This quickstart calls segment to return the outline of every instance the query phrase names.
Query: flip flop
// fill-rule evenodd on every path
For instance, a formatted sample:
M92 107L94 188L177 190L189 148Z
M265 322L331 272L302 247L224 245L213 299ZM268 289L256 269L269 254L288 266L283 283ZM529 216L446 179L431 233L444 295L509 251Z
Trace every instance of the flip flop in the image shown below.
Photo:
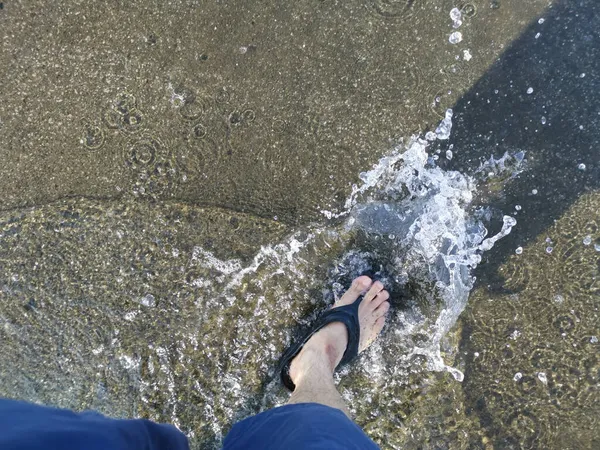
M357 300L350 304L330 309L323 313L297 343L293 345L282 356L278 370L282 382L290 391L294 391L295 385L291 379L289 373L291 362L299 353L313 335L327 325L333 322L341 322L346 326L348 333L348 343L342 359L335 370L347 364L357 357L358 353L360 338L360 327L358 313L359 306L365 296L361 296Z

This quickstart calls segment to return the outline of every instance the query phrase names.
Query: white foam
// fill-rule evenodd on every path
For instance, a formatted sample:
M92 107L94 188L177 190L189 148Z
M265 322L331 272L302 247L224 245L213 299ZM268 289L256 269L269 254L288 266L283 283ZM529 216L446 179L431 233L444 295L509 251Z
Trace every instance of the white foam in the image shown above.
M225 275L230 275L240 271L241 269L241 265L240 261L236 260L223 261L216 257L210 252L199 246L194 246L191 259L194 263L202 265L204 267L215 269Z
M428 282L434 282L436 293L441 299L442 307L433 325L424 331L431 337L424 345L413 348L412 353L427 356L431 370L449 370L457 380L462 380L462 373L444 364L440 352L440 342L454 324L466 305L474 280L470 272L481 262L481 253L492 248L497 241L508 234L516 223L515 218L504 216L502 230L496 235L485 239L487 231L483 224L469 215L467 211L475 191L475 180L455 171L445 171L430 163L427 151L428 141L415 137L406 148L398 146L393 154L382 159L372 170L361 175L364 185L355 188L348 204L352 204L352 216L347 222L348 228L359 228L368 233L397 236L398 258L396 270L406 272L409 277L424 285ZM407 336L419 329L418 325L412 328L404 327ZM451 112L446 117L451 120Z

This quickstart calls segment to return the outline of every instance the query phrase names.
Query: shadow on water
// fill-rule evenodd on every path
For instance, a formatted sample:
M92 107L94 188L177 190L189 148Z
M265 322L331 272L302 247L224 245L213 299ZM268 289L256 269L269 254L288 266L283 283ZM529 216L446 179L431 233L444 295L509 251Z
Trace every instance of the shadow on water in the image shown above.
M495 215L511 214L519 221L513 232L483 256L484 262L475 271L478 281L463 317L461 352L467 355L464 389L470 413L475 415L495 448L597 448L600 438L594 417L598 414L597 392L598 372L597 342L598 322L598 249L589 243L598 242L597 192L600 185L600 4L592 0L559 2L529 26L504 54L455 106L455 131L442 148L442 155L450 144L455 158L440 163L443 167L482 176L478 168L492 156L497 160L505 154L527 153L522 172L486 185L482 194ZM521 259L514 251L520 247L527 248Z
M580 195L600 187L600 49L600 5L593 0L563 2L553 6L537 21L531 24L504 54L455 106L454 130L448 144L454 144L454 158L445 164L446 168L473 173L480 163L492 156L498 160L506 152L512 155L520 151L526 152L525 170L514 179L492 189L492 203L497 210L513 214L520 224L492 250L484 255L484 263L478 267L477 274L483 283L502 283L493 277L507 256L539 235L567 210ZM514 209L520 204L520 212ZM584 163L585 169L577 168Z

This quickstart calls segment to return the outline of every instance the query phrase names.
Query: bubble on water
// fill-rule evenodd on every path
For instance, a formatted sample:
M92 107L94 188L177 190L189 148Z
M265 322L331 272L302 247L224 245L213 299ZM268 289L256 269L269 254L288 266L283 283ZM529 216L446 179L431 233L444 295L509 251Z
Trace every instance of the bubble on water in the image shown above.
M247 109L242 112L242 119L243 123L248 124L253 122L256 118L256 114L254 110L250 109Z
M447 150L446 153L446 157L448 160L452 160L453 156L453 152L451 150Z
M540 18L538 21L539 24L543 24L545 21L545 19L544 18Z
M464 381L464 373L458 369L450 366L445 366L444 369L452 375L456 381L460 382Z
M466 3L461 6L461 12L464 18L465 17L471 18L474 17L477 13L477 7L475 4L471 3Z
M536 32L535 39L539 39L539 38L541 35L542 34L538 32L537 34Z
M586 165L584 163L580 163L578 166L578 169L582 171L586 170Z
M450 12L450 16L453 21L459 20L462 18L462 14L460 10L457 8L453 8Z
M461 32L456 31L456 32L451 33L451 34L449 37L449 42L452 44L456 44L460 43L463 39L463 36Z
M521 372L518 372L514 375L513 380L516 382L518 382L523 376Z
M138 367L140 362L140 358L138 357L131 357L127 355L120 355L118 359L124 369L128 370L132 370Z
M450 12L450 16L453 22L453 28L459 28L462 24L462 15L461 11L457 8L453 8Z
M515 205L515 210L520 211L522 209L521 205Z
M193 94L182 86L174 86L170 81L167 86L169 98L170 103L176 108L180 108L182 107L193 98Z
M547 120L545 116L542 116L541 118L541 122L544 126L547 122Z
M523 249L522 247L518 247L515 249L515 253L518 255L522 254L523 253Z
M102 147L105 141L105 137L104 132L98 125L85 122L84 125L84 130L82 139L80 141L87 149L92 150L96 150Z
M536 189L532 189L531 193L534 195L537 195L538 194L538 190Z
M125 148L125 161L128 166L137 169L142 169L153 165L156 161L160 154L164 151L164 147L158 139L150 137L146 137L130 146Z
M125 133L134 133L143 128L144 118L138 107L135 96L126 92L121 92L112 103L110 107L103 112L103 120L106 126L111 129L117 129Z
M471 50L465 49L467 50L463 50L463 59L466 61L470 61L472 59L472 55L470 51Z
M128 321L131 322L135 320L135 318L139 313L139 311L132 311L127 313L126 313L123 318Z
M542 372L538 372L537 376L540 381L545 385L547 385L548 381L547 378L546 373Z
M147 307L153 307L156 305L156 301L154 295L150 294L146 294L145 296L140 299L139 303Z
M599 243L595 243L594 246L595 250L599 252L600 252L600 245Z
M552 254L553 248L554 247L549 246L547 247L546 248L546 253L550 254L551 252Z
M533 93L534 91L535 90L531 87L530 86L527 90L527 94L529 94L529 95Z
M199 122L192 127L191 133L194 138L199 139L203 139L206 137L207 133L207 127L203 124Z
M585 78L586 74L585 73L581 73L580 76L580 78Z
M179 112L182 118L186 120L194 121L200 118L202 115L207 113L211 108L213 100L210 97L197 95L189 91L185 97L185 102L178 109Z
M592 237L589 235L587 235L582 241L584 245L589 246L592 242Z
M597 336L592 336L590 339L590 343L595 344L599 342L599 340Z
M221 104L225 104L230 102L231 98L231 94L226 88L222 88L216 92L214 96L216 103Z

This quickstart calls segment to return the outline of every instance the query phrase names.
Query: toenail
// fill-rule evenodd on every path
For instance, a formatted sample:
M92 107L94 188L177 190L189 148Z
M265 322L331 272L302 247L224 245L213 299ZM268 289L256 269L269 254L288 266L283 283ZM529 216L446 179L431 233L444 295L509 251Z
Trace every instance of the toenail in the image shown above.
M385 298L383 299L388 300L390 297L390 295L388 291L387 290L383 290L378 293L378 297Z
M371 280L367 277L368 278L360 278L356 280L356 283L357 287L360 287L364 289L368 288L371 284Z

